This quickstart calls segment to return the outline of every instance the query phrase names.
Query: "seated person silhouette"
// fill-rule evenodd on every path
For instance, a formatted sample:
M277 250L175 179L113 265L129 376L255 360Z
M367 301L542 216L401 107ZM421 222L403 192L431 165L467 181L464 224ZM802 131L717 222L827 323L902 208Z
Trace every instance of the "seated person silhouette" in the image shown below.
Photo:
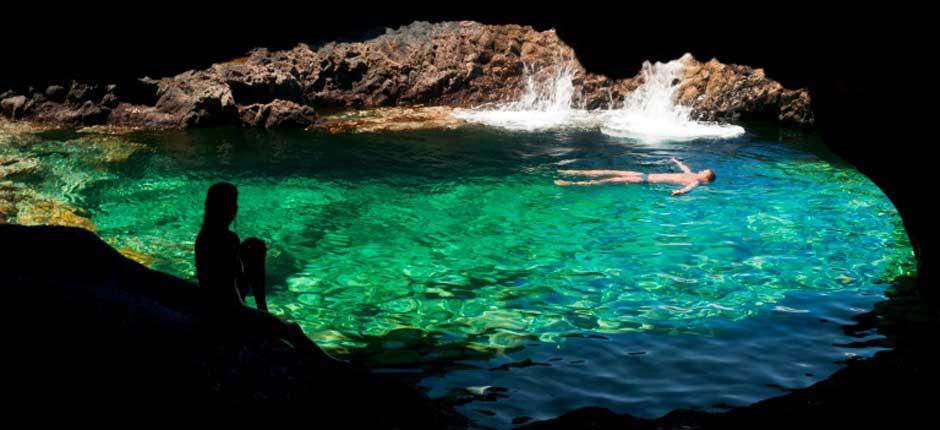
M716 175L710 168L694 173L687 165L674 158L670 158L682 172L678 173L654 173L646 174L639 172L615 170L559 170L560 174L574 176L599 177L604 179L584 181L577 181L555 180L555 184L561 186L569 186L574 185L581 186L605 184L611 183L628 184L653 183L664 183L681 185L681 188L673 190L671 194L675 196L687 193L701 184L707 184L715 180Z
M260 280L258 275L263 273L263 267L259 269L257 265L264 265L264 242L255 238L248 239L241 246L237 234L229 230L229 226L234 220L237 213L237 190L234 185L227 183L217 183L210 187L206 199L203 223L195 244L197 277L203 293L204 303L208 308L218 311L244 306L244 296L250 291L254 294L260 309L266 310L266 301L264 295L263 274ZM252 255L248 262L254 266L246 269L245 262L241 255L242 251ZM246 273L251 273L253 279L249 280ZM260 261L258 256L261 252Z
M250 238L241 244L237 235L228 228L234 220L238 209L237 201L238 197L237 187L225 182L212 185L207 193L203 223L195 244L196 269L204 308L213 321L225 323L226 328L238 332L256 332L253 334L272 334L286 341L296 348L302 347L328 358L303 332L297 324L288 322L268 313L265 292L265 265L266 245L261 239ZM243 298L249 293L254 295L258 311L245 306Z

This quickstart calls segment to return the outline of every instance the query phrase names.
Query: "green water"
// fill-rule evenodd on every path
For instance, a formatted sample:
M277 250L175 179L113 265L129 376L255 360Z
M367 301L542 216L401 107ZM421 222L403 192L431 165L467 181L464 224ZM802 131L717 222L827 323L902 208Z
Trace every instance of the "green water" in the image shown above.
M413 369L434 396L449 395L472 386L500 386L496 399L479 396L461 410L481 423L503 428L515 417L546 418L580 406L598 405L651 417L675 407L750 402L773 395L766 385L805 386L826 376L847 353L834 345L844 337L836 324L871 307L894 277L913 271L913 256L899 217L889 200L864 176L826 153L812 135L756 127L737 139L647 144L587 131L522 133L470 128L369 134L271 133L232 129L134 134L117 139L139 144L126 161L101 139L49 132L28 144L6 142L3 151L32 155L43 163L40 172L21 180L39 192L83 209L110 244L152 257L151 268L193 278L193 243L200 222L204 193L211 183L225 179L240 187L240 209L234 230L242 237L256 236L268 241L272 311L299 322L311 337L334 354L363 357L378 368ZM718 180L683 197L670 197L667 185L557 187L558 169L594 168L674 172L669 157L681 158L694 169L712 168ZM492 367L529 359L541 364L496 371Z

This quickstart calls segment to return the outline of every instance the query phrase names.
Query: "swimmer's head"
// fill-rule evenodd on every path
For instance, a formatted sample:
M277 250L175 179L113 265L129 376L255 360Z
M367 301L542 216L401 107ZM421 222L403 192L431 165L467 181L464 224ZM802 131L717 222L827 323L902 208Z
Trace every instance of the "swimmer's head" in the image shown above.
M697 173L696 176L698 180L704 183L709 183L715 180L716 176L714 172L710 169L706 169Z

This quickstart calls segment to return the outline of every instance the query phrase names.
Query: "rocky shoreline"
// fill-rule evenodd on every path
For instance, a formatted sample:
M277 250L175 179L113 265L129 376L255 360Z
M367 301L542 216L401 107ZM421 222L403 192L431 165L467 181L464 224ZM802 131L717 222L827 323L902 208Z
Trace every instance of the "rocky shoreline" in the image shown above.
M277 423L290 422L342 423L348 426L366 428L436 429L458 426L464 421L445 404L431 399L402 378L376 374L284 341L270 332L263 318L246 319L242 326L220 325L201 308L198 287L188 281L149 269L125 257L89 231L73 227L0 225L0 290L11 303L33 303L41 306L12 306L0 319L9 330L3 342L11 351L0 359L0 374L12 395L3 411L13 415L36 418L54 408L57 414L74 419L102 422L176 421L186 417L200 420Z
M267 128L316 126L320 120L317 110L426 106L470 107L518 100L530 78L544 82L562 66L573 69L574 105L587 109L617 108L644 80L642 73L632 78L616 80L587 72L577 59L576 53L551 30L540 32L528 26L492 25L463 21L436 23L416 22L363 42L330 43L316 49L304 44L285 51L253 50L248 56L160 79L143 78L126 85L84 82L52 83L44 88L34 87L0 92L0 110L5 118L65 126L102 125L155 128L182 128L224 125ZM673 84L679 86L677 102L691 108L694 119L717 121L736 121L744 119L768 119L786 125L812 125L814 120L809 93L806 89L792 90L767 77L762 69L725 64L713 59L704 63L686 55L683 76Z

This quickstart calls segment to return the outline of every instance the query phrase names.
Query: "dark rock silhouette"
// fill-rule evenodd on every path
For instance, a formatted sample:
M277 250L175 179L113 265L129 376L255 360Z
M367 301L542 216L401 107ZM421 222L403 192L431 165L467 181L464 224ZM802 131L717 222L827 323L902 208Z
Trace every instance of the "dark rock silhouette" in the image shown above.
M212 323L200 309L198 288L187 281L148 269L126 258L88 231L76 228L0 225L0 290L10 305L0 316L4 328L4 352L0 361L0 373L7 395L3 408L5 416L40 416L53 412L70 420L113 422L126 419L154 421L208 418L217 421L305 421L321 423L340 422L353 428L442 428L446 410L397 380L371 375L340 362L294 348L263 331L229 331Z
M157 80L145 78L125 87L71 82L63 102L59 88L32 89L21 95L7 94L2 97L5 117L69 125L92 124L178 128L219 125L241 125L253 127L304 127L316 122L315 108L368 108L390 106L436 105L462 107L517 100L530 78L542 82L558 72L559 67L570 66L575 90L575 103L589 109L616 107L643 81L643 76L616 80L587 72L578 61L574 50L560 39L554 31L539 31L524 25L485 25L473 21L433 23L416 22L363 42L327 44L315 50L303 43L290 50L272 51L257 48L246 57ZM736 120L743 117L768 119L791 125L812 124L814 120L807 90L787 90L759 69L710 61L704 64L690 58L686 61L679 102L692 107L695 117L712 120Z

